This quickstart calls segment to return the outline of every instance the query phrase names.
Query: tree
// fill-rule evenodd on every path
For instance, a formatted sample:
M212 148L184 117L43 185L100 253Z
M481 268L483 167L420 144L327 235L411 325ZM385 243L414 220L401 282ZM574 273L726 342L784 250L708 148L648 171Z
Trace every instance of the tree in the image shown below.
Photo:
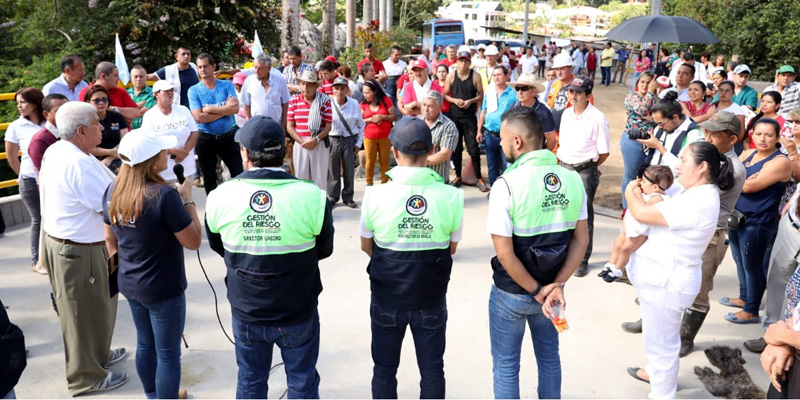
M680 15L692 18L704 24L720 39L720 43L713 45L694 45L693 50L696 55L703 51L730 56L736 54L740 56L740 62L747 63L753 73L753 78L773 81L774 71L783 64L798 66L800 62L800 0L709 0L698 2L691 0L664 0L664 11L665 15Z
M281 8L282 12L281 25L281 48L286 49L292 46L298 45L299 41L299 31L300 25L299 20L300 16L299 5L299 0L282 0L282 4Z

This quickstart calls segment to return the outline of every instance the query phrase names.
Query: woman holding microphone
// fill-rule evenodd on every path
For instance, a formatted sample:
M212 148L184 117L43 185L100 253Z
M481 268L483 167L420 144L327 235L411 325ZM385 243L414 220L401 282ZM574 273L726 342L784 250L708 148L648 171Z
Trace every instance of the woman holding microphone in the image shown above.
M103 200L106 244L110 255L119 254L118 286L121 293L128 299L137 333L136 369L148 399L185 398L186 392L179 389L181 373L181 338L185 322L186 302L184 292L187 286L185 273L183 247L196 251L201 245L201 227L191 193L192 181L187 179L176 185L178 190L165 184L160 174L167 168L167 150L176 148L177 140L173 135L161 136L146 134L140 129L129 133L121 140L117 152L123 163L118 179L107 187Z
M681 342L679 334L682 314L693 302L700 289L702 277L701 258L716 230L720 204L718 189L725 190L733 185L733 172L731 163L713 144L706 142L696 142L687 146L681 154L680 162L676 169L678 182L685 188L682 192L666 200L653 205L645 204L638 182L633 180L627 187L625 194L629 211L637 221L652 226L648 239L631 257L628 266L628 274L637 291L642 314L644 350L649 362L646 368L629 368L628 373L635 378L651 384L650 398L674 398L676 394Z

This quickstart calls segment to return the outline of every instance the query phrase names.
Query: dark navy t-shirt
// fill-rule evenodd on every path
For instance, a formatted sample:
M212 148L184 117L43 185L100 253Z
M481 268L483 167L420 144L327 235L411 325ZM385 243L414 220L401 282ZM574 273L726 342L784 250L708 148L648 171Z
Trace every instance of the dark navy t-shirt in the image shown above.
M180 91L180 105L189 108L190 102L189 104L188 92L189 88L200 82L198 75L194 69L190 67L187 69L178 71L181 88ZM156 75L161 79L166 79L165 67L164 67L156 71Z
M552 113L545 104L537 100L536 101L533 106L532 106L537 113L541 120L542 124L543 133L546 133L557 130L556 124ZM525 107L518 102L517 102L510 108Z
M111 183L103 195L103 210L104 222L111 226L118 240L119 256L118 286L121 293L128 299L144 303L150 303L168 300L181 294L187 287L184 263L183 247L174 235L192 224L192 219L184 208L182 199L175 188L164 185L152 186L153 196L146 200L144 210L134 222L123 225L112 224L108 212L110 205L110 199L115 183Z

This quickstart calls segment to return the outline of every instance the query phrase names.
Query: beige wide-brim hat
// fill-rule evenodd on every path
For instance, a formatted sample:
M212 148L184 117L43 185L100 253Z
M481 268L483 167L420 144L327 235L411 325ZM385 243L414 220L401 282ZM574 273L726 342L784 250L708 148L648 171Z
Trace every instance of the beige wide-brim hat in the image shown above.
M535 81L535 76L530 73L524 73L519 76L516 82L508 83L508 86L515 88L518 86L527 86L532 87L536 89L537 93L542 93L545 91L545 87L542 84Z
M317 84L318 82L319 84L318 76L316 72L311 70L305 70L297 79L304 82Z

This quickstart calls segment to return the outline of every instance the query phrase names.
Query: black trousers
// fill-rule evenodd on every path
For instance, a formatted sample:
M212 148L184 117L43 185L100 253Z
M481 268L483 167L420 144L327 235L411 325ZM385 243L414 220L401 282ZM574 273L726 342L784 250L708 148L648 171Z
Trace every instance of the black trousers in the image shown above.
M199 167L202 172L204 179L204 188L207 195L209 193L217 187L217 174L216 169L217 161L217 157L221 158L227 167L232 177L235 177L243 172L243 166L240 151L240 146L235 142L234 137L236 128L227 133L222 135L211 135L200 131L196 147Z
M345 203L353 200L354 190L355 150L355 138L352 136L347 137L335 136L330 136L331 140L330 158L328 170L327 195L328 199L334 203L338 201L340 196Z
M457 146L452 156L456 176L460 179L462 170L462 156L464 148L462 144L466 143L466 149L472 161L473 170L477 179L481 179L481 167L480 152L476 138L477 132L477 117L452 117L447 115L454 123L459 133L459 138L457 142Z

